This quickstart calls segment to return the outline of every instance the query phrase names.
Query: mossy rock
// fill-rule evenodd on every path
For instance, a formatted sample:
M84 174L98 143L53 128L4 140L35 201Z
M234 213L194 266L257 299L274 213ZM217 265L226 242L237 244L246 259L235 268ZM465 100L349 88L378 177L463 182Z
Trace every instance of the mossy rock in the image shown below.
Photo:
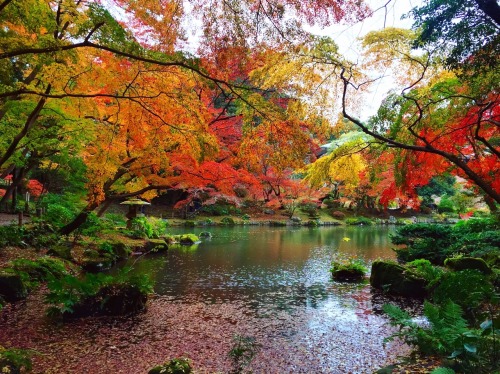
M47 255L48 255L61 258L65 260L71 261L73 260L71 252L71 244L69 243L63 243L56 245L47 250Z
M398 264L391 262L378 260L373 262L370 279L370 283L372 287L383 290L390 294L399 295L409 297L417 297L419 298L427 296L427 292L426 288L427 284L426 280L422 278L412 271Z
M27 289L23 281L22 277L11 269L4 269L0 271L0 295L5 301L10 302L19 300L25 298L27 295Z
M223 225L230 226L234 226L235 224L235 222L233 218L229 217L225 217L219 222Z
M153 251L155 252L167 250L168 248L167 242L163 239L150 239L146 242L145 246L145 250L149 251Z
M182 234L184 235L180 235L178 241L180 244L187 245L191 245L196 243L199 242L199 237L193 234Z
M149 370L148 374L189 374L193 372L190 362L187 358L175 358L166 363L162 365L157 366Z
M85 271L92 272L99 272L108 269L112 266L114 262L112 258L101 256L94 257L85 257L80 261L80 265Z
M479 271L484 274L488 275L492 273L492 270L482 258L466 257L462 257L460 258L450 258L446 259L444 263L446 267L447 267L455 271L459 271L469 269L474 269Z
M212 234L210 232L206 231L202 232L199 235L200 238L205 238L207 239L212 238Z
M269 224L269 226L274 227L284 227L288 224L284 221L270 221Z
M197 224L193 221L185 221L184 224L184 226L189 227L195 227L196 225Z
M113 254L119 259L127 259L130 255L132 253L132 249L126 244L122 242L117 241L115 242L111 242Z
M332 275L335 280L342 281L359 281L363 279L365 274L365 273L357 269L340 269L338 270L334 270L332 271Z
M141 292L139 288L133 285L125 284L113 284L101 288L96 295L86 298L75 305L72 313L67 312L63 313L63 318L77 318L91 316L114 316L134 314L140 312L145 309L147 300L147 294Z

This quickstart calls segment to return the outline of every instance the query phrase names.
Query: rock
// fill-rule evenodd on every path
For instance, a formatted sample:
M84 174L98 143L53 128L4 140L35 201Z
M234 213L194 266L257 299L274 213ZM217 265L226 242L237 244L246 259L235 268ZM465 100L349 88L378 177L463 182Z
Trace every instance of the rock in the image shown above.
M205 238L207 239L212 238L212 234L209 232L201 232L199 235L200 238Z
M169 249L168 248L167 242L163 239L148 239L144 247L146 251L151 251L156 252L161 251Z
M482 258L464 257L459 258L449 258L444 261L444 265L449 268L455 271L459 271L467 269L474 269L479 271L487 275L492 273L492 270Z
M27 290L25 285L20 275L6 270L0 270L0 295L5 301L10 302L19 300L25 298L27 295Z
M81 267L86 271L91 272L99 272L108 269L112 266L114 261L110 258L108 257L104 257L98 256L100 257L84 257L80 262Z
M61 258L70 261L74 259L72 259L71 250L71 245L68 243L61 243L61 244L53 246L52 248L48 249L47 254L48 255Z
M262 212L264 212L264 214L270 215L274 215L275 213L275 211L271 209L266 209Z
M199 239L196 235L192 234L184 234L179 236L179 243L185 245L191 245L196 243L200 240Z
M222 225L226 225L231 226L235 225L235 222L233 218L229 217L223 217L220 222Z
M147 299L147 295L141 292L136 286L125 284L115 284L106 286L100 289L95 296L88 297L76 304L73 308L73 313L64 313L62 317L69 318L73 318L104 315L111 316L124 315L137 313L145 309Z
M274 227L284 227L288 224L284 221L277 221L271 220L273 221L269 221L269 226Z
M131 248L124 243L120 242L116 241L118 242L112 242L111 244L113 249L112 250L116 258L121 259L127 259L130 255L132 252Z
M302 221L303 220L299 217L294 217L296 216L290 218L293 223L301 223Z
M409 269L392 262L378 260L373 262L370 279L371 286L378 289L381 289L390 294L412 297L423 297L427 295L427 291L426 288L427 282Z

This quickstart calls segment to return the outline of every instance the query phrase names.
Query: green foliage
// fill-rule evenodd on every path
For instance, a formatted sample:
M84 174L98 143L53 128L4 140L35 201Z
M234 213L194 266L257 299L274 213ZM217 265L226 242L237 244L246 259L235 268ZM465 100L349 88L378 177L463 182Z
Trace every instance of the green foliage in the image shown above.
M299 209L303 212L307 214L310 218L317 218L319 215L318 211L318 207L316 203L310 202L304 201L306 202L301 202L299 205Z
M138 275L130 273L130 268L126 268L121 270L119 274L115 276L99 273L95 274L89 273L81 278L70 275L65 276L60 279L54 279L48 282L48 287L50 292L45 296L45 302L50 305L49 314L54 315L65 313L72 313L75 306L83 300L89 297L94 296L102 289L107 286L120 285L129 285L137 288L141 293L146 294L151 293L153 289L153 285L152 281L147 275L143 274Z
M44 256L35 260L23 259L16 259L11 261L9 265L13 269L20 274L25 276L22 277L29 282L28 286L34 286L39 282L55 279L60 279L63 277L68 275L76 270L76 266L69 262L61 259L48 256Z
M223 225L231 226L235 225L235 222L233 218L229 217L225 217L221 219L220 223Z
M396 250L399 259L405 261L411 261L417 259L427 259L434 264L442 265L445 259L459 253L476 257L480 257L500 249L500 227L498 221L491 218L485 219L470 219L466 221L462 221L453 226L449 225L429 224L415 224L399 227L395 234L391 235L392 244L405 245L406 248Z
M360 216L361 217L352 217L345 219L345 223L348 225L371 225L373 224L372 220L371 220L368 218Z
M104 220L108 221L110 225L114 227L119 226L125 226L126 224L126 217L122 214L110 213L106 213L104 216Z
M353 259L351 258L345 261L336 261L332 262L332 266L330 270L334 279L339 280L358 280L364 277L368 270L364 263L358 259Z
M406 312L394 305L388 304L384 305L383 309L390 319L393 326L399 327L399 331L385 340L389 341L397 337L402 337L407 344L411 345L418 346L419 350L426 354L438 354L443 355L450 354L461 348L466 340L466 334L470 333L467 322L462 316L462 311L459 305L449 301L440 307L432 304L426 301L424 305L424 314L428 321L430 327L422 327L412 320L412 317ZM474 339L477 336L473 334Z
M434 202L432 196L441 196L445 195L452 196L455 194L455 178L448 174L439 176L433 177L427 185L420 187L416 188L417 193L422 199L422 204L426 206L431 206Z
M7 349L0 345L0 373L14 373L19 372L24 369L24 370L29 371L32 369L32 362L31 360L32 352L26 350L18 349Z
M256 339L252 337L236 335L233 339L233 346L229 353L229 357L230 357L233 363L233 373L242 373L245 367L248 366L258 352L261 346L256 340Z
M0 226L0 248L8 246L19 246L23 245L24 228L21 228L16 225L12 225L10 226Z
M45 207L45 213L43 216L43 221L54 226L54 227L59 228L69 223L78 213L82 206L82 202L74 196L70 194L53 194L49 193L49 194L44 195L39 204Z
M406 264L408 268L411 268L416 274L424 279L428 282L428 287L431 287L438 283L444 273L443 269L432 265L431 262L425 259L417 259Z
M441 213L453 213L457 211L458 210L455 204L450 197L446 196L444 196L441 200L438 206L438 211Z
M186 358L175 358L162 365L157 366L150 370L147 374L189 374L193 372L190 360Z
M144 238L144 237L157 239L164 234L167 227L167 222L159 218L151 217L138 217L133 220L132 225L132 237Z
M455 371L453 369L440 367L435 369L430 373L433 374L455 374Z
M494 290L492 285L484 274L476 270L462 270L464 271L450 272L444 274L440 283L433 293L433 301L439 303L443 303L450 300L459 305L468 312L475 310L484 302L491 301L494 295Z

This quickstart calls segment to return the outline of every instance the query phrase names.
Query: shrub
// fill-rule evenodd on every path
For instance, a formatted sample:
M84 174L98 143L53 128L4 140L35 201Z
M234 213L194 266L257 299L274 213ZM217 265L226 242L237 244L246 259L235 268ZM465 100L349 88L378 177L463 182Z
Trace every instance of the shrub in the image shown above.
M221 219L220 223L223 225L231 226L235 225L235 222L233 218L229 217L225 217Z
M151 217L138 217L133 220L132 225L132 237L145 238L143 237L152 238L158 238L165 233L167 226L167 222L159 218Z
M438 206L438 211L441 213L454 213L456 210L454 202L447 196L444 196L441 200Z
M76 312L80 315L87 315L98 314L105 311L109 306L108 302L114 292L115 296L120 289L126 291L125 294L135 291L144 296L152 292L153 286L152 280L144 274L138 275L130 273L130 269L124 269L116 276L107 275L100 273L95 274L89 273L82 278L68 275L60 279L54 279L48 282L48 287L50 291L45 298L45 302L50 305L48 312L52 315L70 315Z
M190 360L186 358L175 358L162 365L157 366L150 370L149 370L148 374L189 374L193 372L191 365Z
M332 217L339 220L343 220L345 217L345 213L344 213L340 211L332 211L331 214Z
M234 344L232 348L229 353L229 357L230 357L233 363L233 369L235 373L241 373L246 366L248 366L258 352L261 346L254 337L236 335L233 339Z
M28 286L34 286L39 282L54 279L59 279L77 270L76 266L69 262L62 259L46 256L34 260L24 259L15 259L10 262L10 267L16 271L19 274L23 275L23 278L29 282Z
M20 373L23 369L26 371L30 371L32 368L31 356L32 354L30 351L18 349L7 349L0 345L0 373Z
M407 263L407 267L409 268L419 276L426 280L429 288L435 285L441 278L444 272L441 268L432 265L430 261L425 259L418 259L411 262Z
M23 243L24 228L20 227L16 225L9 226L0 226L0 248L7 246L21 246L25 243Z
M368 218L364 217L360 216L362 217L357 217L347 218L344 222L348 225L371 225L374 223Z

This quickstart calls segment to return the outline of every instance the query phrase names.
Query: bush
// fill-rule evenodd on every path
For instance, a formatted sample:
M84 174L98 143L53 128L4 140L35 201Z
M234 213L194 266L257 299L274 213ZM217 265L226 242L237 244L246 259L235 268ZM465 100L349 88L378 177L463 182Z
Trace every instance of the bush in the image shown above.
M430 261L423 259L419 259L411 262L407 263L407 267L411 269L416 274L424 279L428 282L428 289L438 283L444 273L443 269L432 265Z
M340 211L332 211L331 214L332 217L336 219L341 220L345 219L345 213L344 213Z
M0 345L0 373L19 373L23 370L26 371L30 371L32 368L31 356L32 354L30 351L18 349L7 349Z
M175 358L162 365L157 366L150 370L149 370L148 374L189 374L193 372L191 365L190 360L186 358Z
M348 225L371 225L374 223L368 218L364 217L360 216L362 217L357 217L347 218L344 222Z
M133 220L132 225L132 236L139 238L145 238L144 237L157 239L164 234L167 227L167 222L161 219L153 217L138 217Z
M231 226L235 225L235 222L233 218L229 217L225 217L219 222L223 225Z
M441 213L453 213L457 210L454 203L448 196L444 196L441 200L438 206L438 211Z
M16 225L12 225L10 226L0 226L0 248L8 246L20 246L24 245L23 241L24 237L24 228L20 227Z
M77 270L76 266L69 262L61 259L47 256L45 256L35 260L21 259L12 260L9 265L13 269L19 274L23 275L23 278L29 282L28 286L34 286L39 282L54 279L59 279L76 271Z
M476 257L481 257L493 252L500 250L500 226L498 222L493 219L471 219L467 221L462 221L453 226L449 225L429 224L414 224L401 227L391 237L392 244L405 245L406 248L396 250L399 259L403 261L411 261L417 259L427 259L434 264L442 265L445 259L459 253Z
M145 297L148 294L152 292L153 284L150 278L144 274L140 275L131 274L130 269L123 269L117 276L106 275L102 273L94 274L88 273L82 278L69 275L59 279L53 279L48 284L49 292L45 298L46 303L50 305L49 314L56 315L70 316L75 313L78 316L101 314L109 314L111 306L111 311L115 311L115 305L109 305L117 301L111 297L118 295L120 291L124 291L125 295L129 294L133 292Z

